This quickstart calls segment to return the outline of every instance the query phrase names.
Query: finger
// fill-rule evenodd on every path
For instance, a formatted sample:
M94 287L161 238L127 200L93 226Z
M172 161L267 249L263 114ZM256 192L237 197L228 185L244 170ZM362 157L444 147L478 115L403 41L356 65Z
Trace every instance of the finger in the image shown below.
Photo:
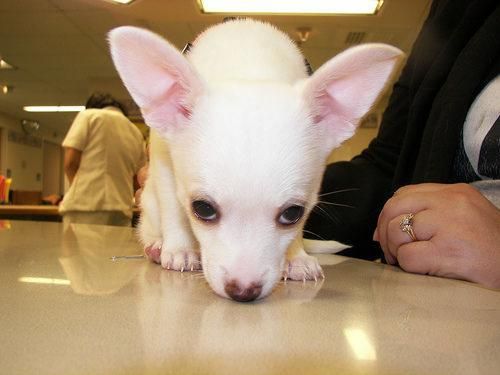
M410 222L411 231L404 231L401 225L404 219L407 219L408 215L400 215L391 220L388 225L387 242L387 249L397 260L398 256L398 249L405 244L416 241L427 241L431 239L435 233L436 228L435 227L434 220L431 213L427 210L422 210L418 214L414 215ZM415 238L412 238L411 232Z
M375 229L373 236L373 241L380 242L379 243L384 254L385 261L389 264L396 264L396 258L392 255L387 246L386 247L379 238L384 237L380 235L381 230L379 226L378 225Z
M387 263L393 265L395 265L397 262L397 260L391 252L387 249L382 248L384 255L384 257Z
M384 237L384 240L380 244L384 252L386 259L390 258L394 261L390 263L392 264L396 263L398 252L399 247L405 244L412 242L413 240L409 233L402 230L401 225L402 220L407 219L408 215L400 215L390 220L386 228L387 232Z
M382 246L382 242L381 244L380 239L379 231L380 231L379 227L377 227L374 232L373 237L373 241L379 242L380 245L384 254L385 261L389 264L395 264L397 263L396 259L389 250L386 246Z
M387 248L388 238L387 240L388 232L388 223L396 217L411 213L415 214L423 210L439 205L439 197L434 194L424 193L414 193L412 194L407 194L394 196L387 201L382 210L379 216L377 225L378 235L378 239L382 248Z
M385 261L389 264L396 264L396 260L389 251L385 249L381 246L384 254ZM380 243L378 231L378 226L373 233L373 241Z
M401 268L407 272L423 274L438 275L442 273L440 269L440 259L439 252L432 241L417 241L404 244L398 249L398 253L397 260Z

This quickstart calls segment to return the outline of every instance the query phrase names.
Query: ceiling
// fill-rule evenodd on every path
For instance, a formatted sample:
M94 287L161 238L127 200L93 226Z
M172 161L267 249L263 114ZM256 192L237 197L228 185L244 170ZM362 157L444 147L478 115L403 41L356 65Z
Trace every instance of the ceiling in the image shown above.
M161 34L180 48L208 26L221 21L224 16L202 14L198 9L196 0L138 0L130 6L117 5L101 0L0 0L0 56L17 69L0 71L0 85L13 86L13 91L7 95L0 94L0 111L16 119L30 119L39 121L42 127L58 133L65 133L75 114L69 113L41 114L23 112L24 105L83 105L90 93L97 90L110 92L122 100L130 100L118 77L110 59L106 38L107 31L121 25L133 25L147 28ZM314 70L335 54L348 47L350 43L365 42L386 42L408 52L426 16L431 0L386 0L376 16L263 16L255 17L275 24L293 38L298 39L296 30L301 27L311 27L310 37L301 47Z

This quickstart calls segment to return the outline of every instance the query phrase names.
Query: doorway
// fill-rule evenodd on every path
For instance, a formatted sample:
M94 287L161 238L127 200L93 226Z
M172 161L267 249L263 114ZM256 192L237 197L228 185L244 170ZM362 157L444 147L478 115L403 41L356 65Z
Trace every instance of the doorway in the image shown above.
M58 144L46 141L44 141L43 146L43 183L42 196L44 197L53 194L62 195L63 178L62 169L63 158L62 157L62 147Z

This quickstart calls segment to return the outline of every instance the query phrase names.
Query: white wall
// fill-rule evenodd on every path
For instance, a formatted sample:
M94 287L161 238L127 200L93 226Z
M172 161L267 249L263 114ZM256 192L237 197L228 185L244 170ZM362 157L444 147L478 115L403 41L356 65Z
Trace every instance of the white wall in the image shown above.
M42 191L42 185L43 159L42 147L37 148L11 142L7 142L6 148L7 156L5 163L5 170L10 169L11 173L12 181L11 189L16 190L31 190Z
M47 140L59 144L63 141L61 137L54 137L50 132L43 129L43 124L36 136L41 138L42 147L35 147L9 141L9 129L19 134L24 134L20 124L20 120L0 113L0 128L2 128L2 143L0 148L2 155L0 155L0 174L6 175L9 168L11 172L12 182L11 190L31 190L42 191L43 171L43 140Z

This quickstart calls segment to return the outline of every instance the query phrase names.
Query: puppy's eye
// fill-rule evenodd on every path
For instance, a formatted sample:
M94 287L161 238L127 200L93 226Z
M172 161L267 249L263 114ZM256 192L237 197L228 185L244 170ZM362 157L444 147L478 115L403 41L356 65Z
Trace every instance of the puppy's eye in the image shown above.
M199 219L206 222L211 222L215 221L218 217L217 211L212 204L206 201L202 200L197 200L192 202L192 209L195 216Z
M292 225L298 222L302 217L304 213L304 207L298 205L294 205L284 209L278 218L278 220L279 224L287 226Z

